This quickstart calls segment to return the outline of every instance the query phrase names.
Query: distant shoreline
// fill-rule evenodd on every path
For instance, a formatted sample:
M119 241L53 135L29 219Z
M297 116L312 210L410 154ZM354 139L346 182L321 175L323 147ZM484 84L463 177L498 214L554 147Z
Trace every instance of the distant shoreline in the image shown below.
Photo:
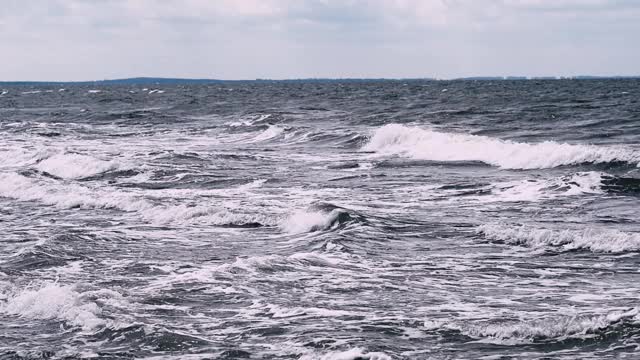
M640 75L634 76L586 76L551 77L499 76L487 76L465 77L449 79L423 78L315 78L293 79L264 79L242 80L201 79L179 78L166 78L144 77L88 81L0 81L0 86L39 85L142 85L146 84L151 85L184 84L218 84L241 83L307 83L311 82L338 83L386 82L411 81L519 81L532 80L536 81L545 80L596 80L619 79L640 79Z

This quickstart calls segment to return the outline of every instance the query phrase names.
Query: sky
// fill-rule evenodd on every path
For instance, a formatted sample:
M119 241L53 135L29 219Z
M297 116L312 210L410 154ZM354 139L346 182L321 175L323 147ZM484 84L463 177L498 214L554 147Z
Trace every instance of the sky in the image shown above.
M446 78L501 75L548 76L599 75L640 75L640 1L636 0L3 0L0 9L0 81L32 80L53 81L95 80L143 76L228 79L353 78Z

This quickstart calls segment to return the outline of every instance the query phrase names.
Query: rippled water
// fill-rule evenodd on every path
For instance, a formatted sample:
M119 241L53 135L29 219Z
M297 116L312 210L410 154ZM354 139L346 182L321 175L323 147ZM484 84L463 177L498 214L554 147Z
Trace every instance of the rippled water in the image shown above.
M639 274L640 229L638 199L640 192L640 80L299 83L241 83L213 86L113 87L10 87L0 90L0 275L0 353L3 358L200 358L365 359L636 358L640 351Z

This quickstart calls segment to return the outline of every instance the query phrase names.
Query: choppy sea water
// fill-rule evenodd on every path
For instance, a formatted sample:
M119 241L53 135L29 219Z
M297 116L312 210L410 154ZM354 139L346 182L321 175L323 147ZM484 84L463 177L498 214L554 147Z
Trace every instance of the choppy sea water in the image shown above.
M318 83L244 83L203 86L7 87L0 91L0 355L8 359L139 358L211 359L491 359L528 358L581 359L636 358L640 355L640 167L640 80L564 80L560 81L509 81Z

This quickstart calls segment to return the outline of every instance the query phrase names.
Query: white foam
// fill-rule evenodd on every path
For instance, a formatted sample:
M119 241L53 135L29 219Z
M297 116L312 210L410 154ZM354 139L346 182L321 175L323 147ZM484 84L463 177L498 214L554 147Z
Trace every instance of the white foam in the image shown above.
M38 149L30 150L18 148L11 148L7 149L0 149L0 168L15 168L30 165L51 155L52 151L48 149Z
M236 190L242 191L259 188L262 187L263 184L267 182L267 179L258 179L249 183L241 185L236 188Z
M278 225L278 219L262 214L239 212L222 207L194 206L165 204L157 204L144 198L137 194L108 187L88 187L77 184L61 184L55 181L36 180L16 173L5 173L0 175L0 196L25 201L35 201L65 209L75 208L92 209L116 209L139 214L140 218L153 223L160 224L173 223L186 225L196 223L203 223L215 225L244 225L258 223L264 225Z
M525 322L506 324L491 324L483 326L472 326L468 328L463 328L462 332L469 336L487 338L497 340L498 343L502 343L506 340L511 343L529 342L537 338L593 337L597 336L594 331L599 330L603 330L624 318L632 318L637 321L638 309L632 309L624 312L619 311L615 311L605 315L589 316L567 316L556 318Z
M32 91L25 91L21 93L23 94L37 94L43 92L40 90L34 90Z
M565 165L584 163L601 163L617 161L627 162L638 165L640 161L640 153L621 147L610 147L587 145L574 145L549 141L533 144L516 142L475 135L447 133L396 124L389 124L377 129L363 150L376 152L383 155L399 155L421 160L446 161L478 161L503 168L518 169L550 168Z
M458 188L444 187L445 184L416 185L391 191L403 193L400 195L411 194L414 201L420 202L426 199L437 199L446 202L472 201L482 203L507 202L535 202L573 196L603 194L602 181L606 174L598 172L581 172L568 176L545 178L528 178L494 183L471 188L466 187Z
M100 93L103 91L101 90L88 90L88 93L94 94L95 93Z
M391 357L383 353L379 352L367 352L361 348L353 348L343 351L335 351L322 354L306 354L300 357L299 360L355 360L359 359L378 360L391 360Z
M118 169L120 166L116 161L105 161L90 156L72 153L61 153L52 156L40 162L36 167L37 169L59 177L67 179L80 178L91 176Z
M603 252L616 253L640 250L640 234L636 233L628 233L616 230L600 230L589 228L582 230L557 230L539 229L524 225L518 226L512 226L500 224L485 224L477 227L476 232L491 240L504 242L509 244L522 245L534 248L554 247L558 247L565 251L579 249L583 249L595 252Z
M46 320L55 319L63 321L71 325L81 327L86 330L90 330L106 323L98 317L102 311L94 302L86 302L81 299L81 295L69 286L63 286L53 283L48 283L36 289L25 289L16 293L7 295L7 302L0 307L0 311L8 315L16 315L25 318Z
M275 255L268 255L244 257L238 257L232 262L220 264L214 264L204 265L197 269L184 272L172 272L166 276L153 281L148 289L166 289L168 284L176 284L193 282L204 283L218 283L216 274L227 273L237 274L239 270L248 273L258 273L265 270L271 270L275 268L294 267L323 268L334 268L348 265L355 266L355 264L337 255L308 252L301 252L289 256ZM330 314L322 309L314 309L313 312L318 315L325 314ZM236 291L231 288L224 291ZM331 313L338 316L337 313Z
M277 220L267 215L251 213L237 212L223 208L215 208L203 206L195 206L176 205L172 206L151 206L145 209L142 216L155 223L203 223L222 226L227 225L232 225L239 226L255 224L270 226L277 225Z
M503 182L493 185L493 195L485 198L490 201L496 200L510 202L529 201L533 202L567 196L574 196L586 194L600 194L604 192L601 189L603 174L598 172L583 172L574 174L569 177L561 177L549 179L538 179ZM484 198L478 197L479 200Z
M274 304L264 304L260 302L253 302L255 303L248 307L248 312L254 315L258 314L267 313L273 318L307 317L337 317L353 315L357 313L347 311L339 310L315 307L286 307Z
M129 194L115 191L111 192L106 192L81 186L74 184L66 184L64 185L52 183L40 182L15 173L0 174L0 196L25 201L38 201L48 205L52 205L61 208L72 208L76 207L85 208L114 208L126 211L140 211L152 207L150 203Z
M283 133L284 129L278 126L274 125L269 125L269 127L261 133L255 137L253 138L251 142L259 142L269 140L273 138L277 137Z
M290 234L297 234L321 230L326 230L335 224L337 217L345 211L338 209L334 209L330 212L316 211L300 210L295 212L281 222L280 227L286 232Z

